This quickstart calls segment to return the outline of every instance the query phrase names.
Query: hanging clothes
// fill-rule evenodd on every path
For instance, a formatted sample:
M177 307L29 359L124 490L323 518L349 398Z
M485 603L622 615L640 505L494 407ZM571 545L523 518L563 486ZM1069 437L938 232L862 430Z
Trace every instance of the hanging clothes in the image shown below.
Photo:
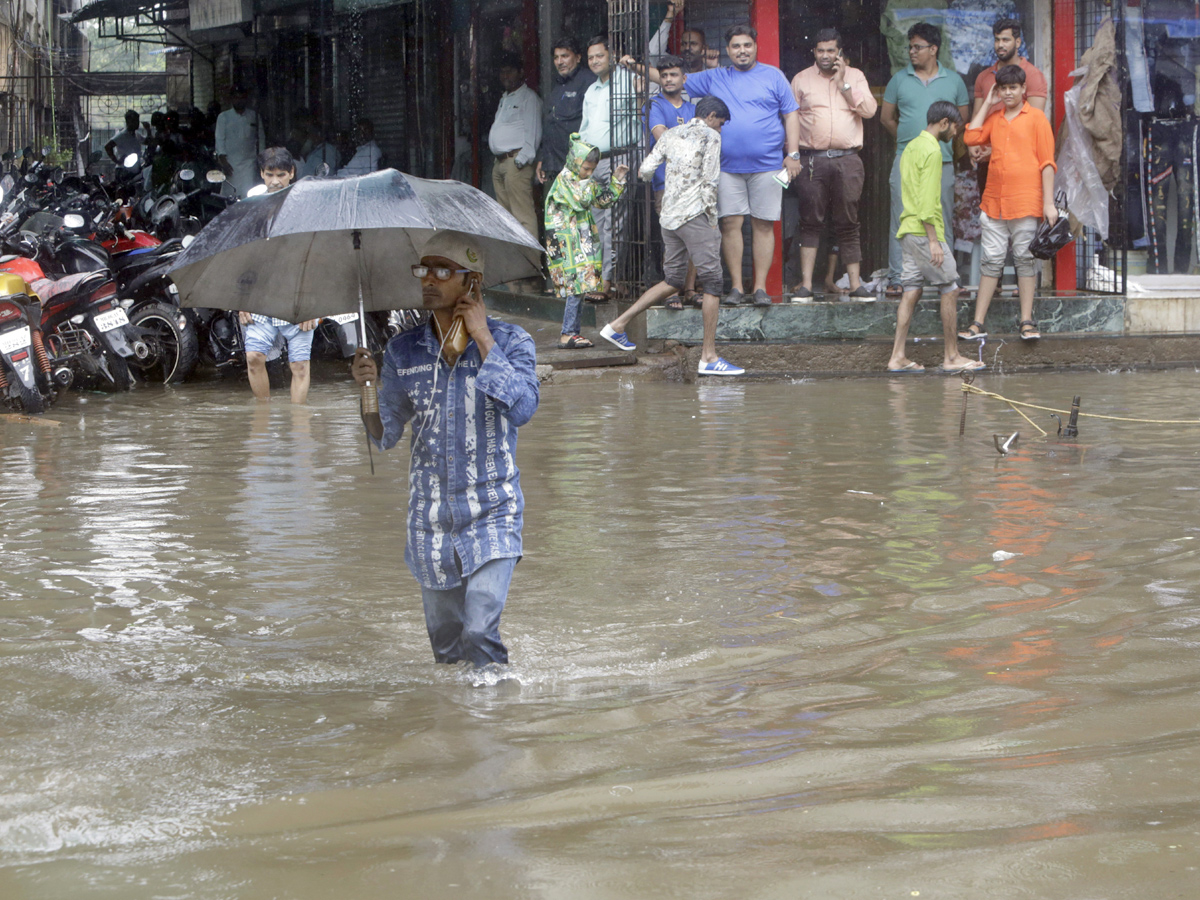
M1190 117L1185 119L1151 120L1146 137L1143 181L1147 194L1151 259L1154 272L1158 274L1185 274L1189 272L1192 248L1196 231L1195 215L1200 206L1195 168L1198 148L1198 129L1196 120ZM1169 191L1172 176L1176 184L1177 233L1173 254L1167 244L1167 230ZM1172 267L1168 269L1167 261L1172 258Z

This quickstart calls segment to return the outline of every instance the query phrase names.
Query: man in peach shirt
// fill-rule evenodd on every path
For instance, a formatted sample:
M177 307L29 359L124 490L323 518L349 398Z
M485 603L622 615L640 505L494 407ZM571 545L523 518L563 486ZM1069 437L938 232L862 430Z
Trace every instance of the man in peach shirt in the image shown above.
M973 324L958 336L965 339L982 339L987 337L983 323L999 281L1010 242L1017 272L1020 313L1019 334L1024 341L1041 337L1032 315L1037 266L1029 248L1043 216L1052 224L1058 219L1053 197L1055 139L1046 115L1026 102L1026 73L1020 66L1011 65L1001 68L983 103L978 107L963 137L969 147L991 145L992 151L987 182L981 204L982 255L981 276ZM988 116L995 101L1000 100L1002 108Z
M812 282L820 238L826 216L831 214L839 252L848 272L851 298L874 297L862 286L860 275L861 252L858 206L864 182L864 166L858 154L863 144L863 120L873 117L878 107L863 72L849 66L843 57L841 36L834 28L826 28L817 33L814 50L815 64L797 74L790 84L799 106L801 171L795 180L799 199L802 284L795 290L793 301L804 301L813 298Z

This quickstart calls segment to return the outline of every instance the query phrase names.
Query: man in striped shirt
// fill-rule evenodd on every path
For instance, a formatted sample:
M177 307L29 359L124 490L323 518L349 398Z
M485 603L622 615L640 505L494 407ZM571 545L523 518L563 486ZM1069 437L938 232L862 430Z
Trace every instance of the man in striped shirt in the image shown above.
M376 445L386 450L399 442L407 424L411 433L410 489L405 562L420 585L427 629L436 663L465 661L477 667L508 662L508 655L498 626L515 566L522 555L523 496L516 461L517 431L533 417L539 400L533 339L521 328L487 316L479 289L485 264L482 247L469 237L441 231L424 246L422 260L412 271L421 281L423 306L432 313L428 325L401 333L388 341L377 391L384 436ZM377 380L375 361L366 349L358 348L351 372L360 385ZM461 319L467 336L455 347L455 320Z

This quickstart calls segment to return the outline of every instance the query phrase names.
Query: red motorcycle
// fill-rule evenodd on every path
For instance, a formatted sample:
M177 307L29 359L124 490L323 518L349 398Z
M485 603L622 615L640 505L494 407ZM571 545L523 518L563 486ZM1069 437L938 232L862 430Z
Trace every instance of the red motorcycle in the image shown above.
M119 390L127 390L134 384L129 361L146 359L150 351L141 333L132 326L117 296L116 286L107 270L48 278L37 260L44 248L40 240L25 232L8 238L7 245L15 254L0 257L0 271L20 277L40 301L40 330L54 379L61 386L68 387L77 376L101 377Z

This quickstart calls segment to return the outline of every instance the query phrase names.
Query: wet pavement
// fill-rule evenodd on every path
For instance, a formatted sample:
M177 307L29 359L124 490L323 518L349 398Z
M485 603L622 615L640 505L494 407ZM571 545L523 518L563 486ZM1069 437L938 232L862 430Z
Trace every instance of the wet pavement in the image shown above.
M431 664L415 584L402 565L407 452L378 453L370 475L352 384L329 379L314 384L308 408L253 403L244 384L210 383L68 397L39 426L0 420L0 736L0 897L9 898L614 898L1058 898L1191 897L1200 878L1198 505L1198 428L1082 420L1077 441L1042 440L1005 405L973 396L960 439L961 390L955 378L550 385L520 443L527 557L518 566L503 627L514 663L506 679ZM980 377L979 387L1061 409L1080 393L1085 411L1155 419L1195 418L1199 373ZM1017 450L1001 458L991 436L1021 429Z

